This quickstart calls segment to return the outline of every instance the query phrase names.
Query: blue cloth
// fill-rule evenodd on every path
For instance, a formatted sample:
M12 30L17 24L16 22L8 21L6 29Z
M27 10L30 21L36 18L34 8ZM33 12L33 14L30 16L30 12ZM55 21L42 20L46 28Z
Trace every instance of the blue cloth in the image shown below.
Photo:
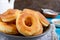
M52 19L60 19L60 15L59 15L54 18L46 18L51 22Z
M56 28L56 32L59 38L59 40L60 40L60 28ZM57 16L55 16L57 17L53 19L60 19L60 15L59 15ZM47 18L49 22L52 22L50 21L54 18Z

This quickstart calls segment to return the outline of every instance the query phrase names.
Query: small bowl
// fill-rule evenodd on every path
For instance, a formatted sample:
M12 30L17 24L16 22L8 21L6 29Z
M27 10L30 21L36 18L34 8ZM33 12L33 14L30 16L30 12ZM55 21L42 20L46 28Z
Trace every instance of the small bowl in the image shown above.
M60 27L60 19L52 19L51 23L52 21L53 25L54 23L56 27Z
M42 9L43 13L43 15L46 17L55 18L58 14L58 12L56 12L50 9Z
M6 37L7 38L9 39L7 40L36 40L40 39L38 40L42 39L40 38L46 35L47 33L48 35L48 31L49 33L51 29L51 25L49 26L48 26L44 32L40 35L30 37L20 36L10 35L2 33L0 33L0 35L2 35Z

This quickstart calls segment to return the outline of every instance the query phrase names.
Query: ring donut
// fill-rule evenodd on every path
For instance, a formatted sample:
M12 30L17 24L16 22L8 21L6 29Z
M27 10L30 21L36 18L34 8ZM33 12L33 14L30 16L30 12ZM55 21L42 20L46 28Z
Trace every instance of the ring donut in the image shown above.
M16 20L16 26L19 32L20 33L24 35L25 36L31 36L35 33L41 30L43 31L42 28L42 26L39 21L37 17L35 16L37 15L35 15L31 13L32 14L28 13L22 12L22 15L19 15L17 19Z
M8 24L3 22L0 22L0 32L2 32L8 34L18 34L18 32L16 28L16 25L12 24Z
M23 12L30 13L31 13L37 16L41 24L46 27L50 24L49 22L40 12L29 9L24 9Z
M32 36L34 36L42 34L43 33L42 29L43 31L43 27L41 30L33 34Z
M39 19L41 23L44 27L48 27L49 23L50 24L48 20L39 12L37 10L38 16L39 14Z
M18 15L21 11L17 9L9 9L4 13L0 15L0 16L3 22L8 22L12 21L16 19L16 15Z

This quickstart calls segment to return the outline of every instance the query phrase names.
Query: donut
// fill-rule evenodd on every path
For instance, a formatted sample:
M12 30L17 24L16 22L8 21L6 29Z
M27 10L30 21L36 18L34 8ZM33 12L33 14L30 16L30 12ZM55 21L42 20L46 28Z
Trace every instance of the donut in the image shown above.
M30 13L31 13L37 16L41 24L45 27L46 27L50 24L48 20L38 11L33 10L29 9L24 9L23 12Z
M43 32L43 28L44 27L40 26L40 30L32 35L32 36L36 36L42 34ZM40 23L40 25L41 25L41 24Z
M48 27L50 23L49 22L41 13L37 11L38 15L39 15L39 19L41 23L44 27Z
M2 14L0 14L0 16L3 22L10 22L16 19L16 17L21 11L22 10L14 9L8 9L7 11Z
M8 34L18 34L18 32L16 28L16 25L12 24L4 23L5 22L0 22L0 32L2 32Z
M2 21L0 16L0 23Z
M37 15L31 14L33 13L28 13L22 12L22 14L17 17L16 21L16 25L17 29L19 32L20 33L24 35L25 36L31 36L35 33L40 31L40 30L44 31L42 29L42 25L41 24L36 16Z
M42 31L43 29L42 27L41 30L33 34L32 36L36 36L42 34L44 32Z

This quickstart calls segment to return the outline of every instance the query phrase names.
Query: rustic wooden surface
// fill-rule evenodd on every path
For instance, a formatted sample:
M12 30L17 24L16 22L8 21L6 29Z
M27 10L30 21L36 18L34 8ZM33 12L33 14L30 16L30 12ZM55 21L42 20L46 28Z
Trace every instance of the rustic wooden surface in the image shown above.
M60 0L15 0L15 8L22 9L27 8L36 9L34 10L39 10L40 12L40 8L49 8L56 11L60 11Z

